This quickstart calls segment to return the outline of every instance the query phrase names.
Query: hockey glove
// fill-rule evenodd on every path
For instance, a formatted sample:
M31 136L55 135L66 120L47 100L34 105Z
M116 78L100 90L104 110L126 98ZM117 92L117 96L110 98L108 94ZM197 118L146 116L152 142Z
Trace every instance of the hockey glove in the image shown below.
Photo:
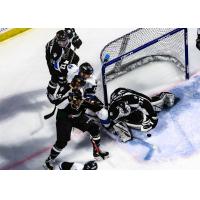
M85 162L83 169L84 170L97 170L98 166L96 162L94 161L90 161L86 163Z
M141 130L142 132L146 132L150 131L153 127L152 128L152 123L150 119L147 119L149 120L144 121L141 126Z
M56 98L53 94L47 93L47 97L51 103L57 106L58 105L68 98L68 96L63 96L62 94L58 94L57 93Z
M54 100L55 100L54 94L56 90L57 84L56 84L51 81L50 81L48 86L47 89L47 97L52 104L54 104Z
M73 39L72 38L72 43L75 48L79 49L82 44L82 42L78 35L75 35Z
M54 99L53 104L57 106L63 102L67 99L69 98L67 97L60 97L62 98L58 98Z
M72 39L73 35L74 37L75 29L73 28L65 28L65 32L66 32L68 38L71 39Z
M155 128L158 122L158 117L154 116L156 117L152 117L151 120L152 125L152 129Z
M47 93L47 97L52 104L56 104L55 103L56 98L54 97L55 96L49 93Z

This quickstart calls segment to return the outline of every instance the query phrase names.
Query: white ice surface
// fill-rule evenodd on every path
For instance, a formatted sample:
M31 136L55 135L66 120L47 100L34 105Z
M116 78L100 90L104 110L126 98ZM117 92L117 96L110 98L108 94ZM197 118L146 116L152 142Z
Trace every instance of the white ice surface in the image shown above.
M43 120L43 115L51 111L52 107L46 98L45 91L50 77L45 59L45 44L53 37L57 30L55 29L33 29L6 41L0 43L0 145L0 169L42 169L42 164L48 155L52 144L54 144L56 138L55 123L55 117L46 121ZM153 149L148 143L143 143L140 141L134 141L127 144L122 144L105 135L102 136L102 149L109 150L111 157L107 160L99 163L99 169L198 169L200 166L200 134L198 133L200 126L198 121L200 115L198 90L200 81L198 77L193 77L189 82L184 82L183 74L177 70L170 63L158 63L139 68L125 77L120 77L120 87L122 83L128 87L132 84L134 89L147 94L151 94L173 86L182 81L173 91L182 97L182 101L169 111L165 111L160 114L159 124L152 132L153 137L145 141L155 145L157 149ZM88 61L95 66L95 73L99 74L101 66L99 57L101 49L110 41L130 31L132 29L76 29L84 43L82 47L76 52L81 56L81 61ZM72 135L72 139L67 147L60 155L59 160L78 161L83 162L92 159L92 148L87 135L75 129ZM200 71L200 52L195 48L196 29L189 29L189 63L191 75ZM114 89L117 85L111 83L110 88Z

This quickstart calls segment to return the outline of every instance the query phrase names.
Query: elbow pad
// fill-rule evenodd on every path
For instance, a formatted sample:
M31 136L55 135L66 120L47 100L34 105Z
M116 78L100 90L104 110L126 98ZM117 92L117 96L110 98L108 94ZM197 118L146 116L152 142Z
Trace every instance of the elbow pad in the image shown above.
M101 124L106 127L109 127L110 125L110 121L108 117L108 111L104 108L103 107L100 111L96 112L97 115L100 120Z

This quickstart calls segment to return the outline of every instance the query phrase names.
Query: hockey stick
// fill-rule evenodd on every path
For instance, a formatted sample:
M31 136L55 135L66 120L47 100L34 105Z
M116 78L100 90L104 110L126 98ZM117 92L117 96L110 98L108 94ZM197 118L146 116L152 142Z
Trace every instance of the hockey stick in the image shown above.
M55 113L57 107L56 106L55 104L53 111L50 113L44 116L45 121L46 120L52 117Z

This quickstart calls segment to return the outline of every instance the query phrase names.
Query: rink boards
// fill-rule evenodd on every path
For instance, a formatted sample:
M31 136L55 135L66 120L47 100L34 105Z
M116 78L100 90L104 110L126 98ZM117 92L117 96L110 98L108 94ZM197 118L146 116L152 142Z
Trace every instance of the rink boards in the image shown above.
M30 29L31 28L0 28L0 42L1 42L10 38L14 36Z

